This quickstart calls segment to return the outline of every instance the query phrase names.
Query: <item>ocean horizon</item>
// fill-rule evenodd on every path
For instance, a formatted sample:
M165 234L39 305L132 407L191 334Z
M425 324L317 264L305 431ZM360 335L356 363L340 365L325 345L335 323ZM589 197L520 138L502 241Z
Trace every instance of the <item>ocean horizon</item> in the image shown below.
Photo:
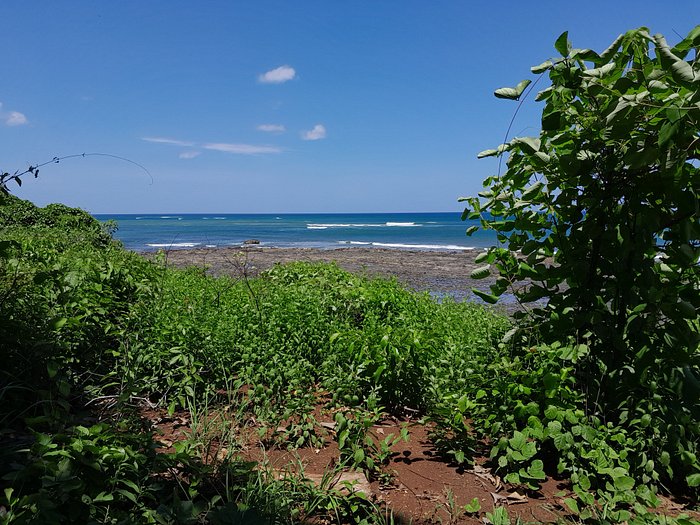
M466 236L466 229L479 221L462 221L459 213L454 212L418 213L342 213L230 214L217 213L179 214L94 214L99 221L114 220L119 227L113 236L128 249L136 251L152 251L162 249L214 248L239 246L247 241L254 240L264 247L333 249L337 248L360 247L438 251L461 251L486 248L497 241L493 232L478 231L471 237Z

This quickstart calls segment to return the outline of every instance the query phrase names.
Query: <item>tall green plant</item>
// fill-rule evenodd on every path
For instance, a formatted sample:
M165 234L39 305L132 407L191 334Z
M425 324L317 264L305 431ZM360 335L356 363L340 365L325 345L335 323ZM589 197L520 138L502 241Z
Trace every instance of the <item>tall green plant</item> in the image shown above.
M561 56L532 68L533 74L548 75L551 84L538 92L534 100L544 102L539 137L516 137L495 149L480 152L479 157L508 157L504 172L486 179L480 196L467 198L463 218L480 219L481 228L495 231L502 246L492 248L479 259L487 264L474 272L473 277L482 277L494 270L499 276L490 293L476 292L491 303L510 290L524 303L535 303L532 309L522 315L524 328L536 328L538 338L545 343L563 342L570 347L569 358L576 362L580 384L588 390L588 412L609 421L653 424L660 433L651 449L671 451L671 455L693 454L685 466L689 485L700 484L694 452L697 447L700 386L700 364L698 323L700 268L700 170L697 163L700 158L700 25L672 48L661 35L651 36L645 27L620 35L604 52L573 48L564 32L554 45ZM513 88L498 89L495 96L516 101L533 90L528 79Z

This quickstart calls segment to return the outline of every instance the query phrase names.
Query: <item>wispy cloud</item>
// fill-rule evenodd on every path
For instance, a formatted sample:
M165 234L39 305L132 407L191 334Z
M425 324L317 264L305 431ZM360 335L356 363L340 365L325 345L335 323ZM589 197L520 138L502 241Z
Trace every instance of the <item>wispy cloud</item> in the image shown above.
M288 65L284 65L259 75L258 80L259 82L264 83L277 84L286 82L295 78L296 74L295 69Z
M221 142L200 144L191 141L187 141L162 137L142 137L143 140L148 142L192 148L201 148L206 150L219 151L229 153L245 155L270 154L282 153L283 149L278 147L269 145L257 145L237 143L225 143ZM192 159L200 155L202 152L195 149L183 151L179 154L179 158L184 159Z
M17 111L13 111L7 112L2 111L2 103L0 103L0 120L4 121L5 125L10 126L17 126L24 125L28 124L28 120L26 116L22 113Z
M144 137L141 139L148 142L174 145L184 147L191 147L195 145L194 142L178 140L162 137Z
M179 158L182 159L191 159L195 158L201 154L201 152L199 151L184 151L179 154Z
M258 125L256 129L260 131L272 133L282 133L286 131L285 126L280 124L262 124Z
M306 131L302 133L302 139L311 141L316 140L324 139L326 136L326 128L321 124L317 124L310 130Z
M209 143L201 146L206 149L230 153L246 155L265 154L270 154L283 152L281 148L273 146L266 146L246 144L230 143Z
M11 111L5 120L6 125L11 126L15 126L24 125L28 123L28 121L26 117L23 113L15 111Z

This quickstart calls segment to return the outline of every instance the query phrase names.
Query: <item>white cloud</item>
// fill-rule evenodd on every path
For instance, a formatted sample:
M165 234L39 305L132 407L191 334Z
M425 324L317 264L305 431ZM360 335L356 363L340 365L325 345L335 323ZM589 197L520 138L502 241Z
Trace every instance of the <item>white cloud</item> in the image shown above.
M230 153L248 155L277 153L283 152L281 148L273 146L263 146L246 144L224 143L209 143L202 146L206 149Z
M142 140L149 142L193 148L192 147L237 154L248 155L282 153L283 149L278 147L267 145L257 145L234 143L208 143L199 145L195 142L173 139L162 137L142 137ZM192 159L203 153L194 149L183 151L179 154L179 158L184 159Z
M286 131L285 126L280 124L262 124L258 125L256 129L260 131L274 133L282 133Z
M184 151L179 154L179 158L182 159L192 159L200 155L202 153L199 151Z
M287 65L284 65L269 71L263 74L259 75L258 80L262 83L268 83L277 84L286 82L295 78L296 72L293 68Z
M155 143L159 143L171 145L175 145L185 147L191 147L196 144L192 142L173 139L161 137L143 137L142 140L149 142Z
M22 113L17 111L5 112L0 111L0 117L4 122L8 126L18 126L28 124L28 120L26 116ZM0 110L2 109L3 104L0 102Z
M6 125L11 126L17 126L27 124L28 120L24 114L20 112L12 111L6 119Z
M302 133L302 140L318 140L326 138L326 128L321 124L317 124L310 130Z

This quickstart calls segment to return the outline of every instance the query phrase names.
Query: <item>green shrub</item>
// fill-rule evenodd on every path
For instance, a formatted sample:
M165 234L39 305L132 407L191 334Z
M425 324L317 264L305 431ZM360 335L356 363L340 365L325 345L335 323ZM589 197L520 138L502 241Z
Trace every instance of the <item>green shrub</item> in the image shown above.
M535 97L544 103L539 137L518 137L478 156L508 157L506 170L485 180L485 191L467 200L464 218L481 219L481 228L495 230L500 243L478 259L486 265L474 271L476 279L496 270L498 277L489 294L477 293L491 303L516 283L524 284L515 294L522 303L535 303L529 312L520 314L519 330L511 333L512 357L501 361L487 376L494 381L489 398L503 400L496 408L472 391L467 392L468 402L485 405L482 411L496 422L476 420L480 430L498 441L492 455L509 480L538 484L528 469L535 468L539 477L542 458L555 455L559 472L584 480L576 490L599 489L599 504L612 505L623 521L636 496L648 503L641 487L670 488L697 497L700 484L700 404L700 339L698 316L700 308L700 200L700 141L700 73L688 54L700 45L700 25L672 48L660 34L652 37L644 27L621 35L604 52L573 48L564 32L554 45L561 56L532 68L533 74L548 74L549 82ZM497 89L495 96L519 101L531 83L527 79L514 88ZM514 443L529 447L526 455Z

